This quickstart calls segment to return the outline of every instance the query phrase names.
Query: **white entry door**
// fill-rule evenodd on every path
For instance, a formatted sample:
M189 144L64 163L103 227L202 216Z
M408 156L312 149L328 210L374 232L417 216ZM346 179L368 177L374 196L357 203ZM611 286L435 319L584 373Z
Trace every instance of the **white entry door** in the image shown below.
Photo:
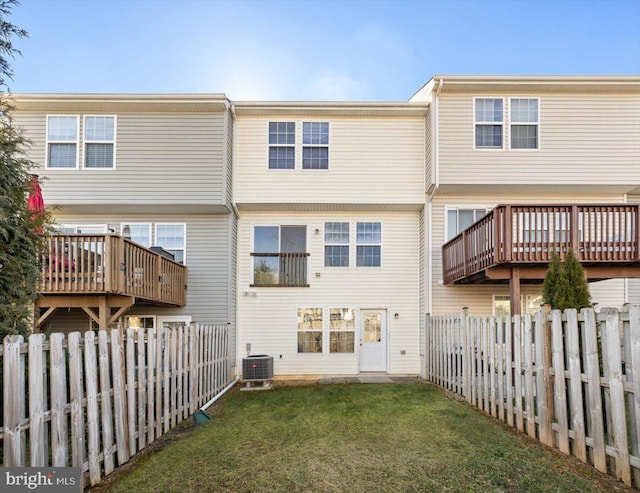
M360 314L360 371L365 372L372 371L379 372L383 372L387 371L387 317L386 310L362 310Z

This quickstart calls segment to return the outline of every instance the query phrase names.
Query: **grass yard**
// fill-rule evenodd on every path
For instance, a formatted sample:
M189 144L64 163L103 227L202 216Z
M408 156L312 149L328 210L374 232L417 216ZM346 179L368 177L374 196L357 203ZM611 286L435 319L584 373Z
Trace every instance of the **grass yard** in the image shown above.
M388 492L405 491L434 492L441 491L582 492L629 491L620 483L543 446L501 425L463 403L447 398L440 389L424 384L355 384L325 386L281 387L269 392L231 392L209 410L212 420L142 458L97 490L113 492L250 492L302 491L309 492Z

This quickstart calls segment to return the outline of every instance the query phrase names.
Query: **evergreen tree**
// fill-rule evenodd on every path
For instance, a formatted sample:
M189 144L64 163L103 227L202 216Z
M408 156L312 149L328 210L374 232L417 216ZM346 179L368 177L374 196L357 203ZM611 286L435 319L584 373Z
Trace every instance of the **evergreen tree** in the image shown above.
M17 2L13 0L0 0L0 109L2 113L0 117L0 341L8 334L28 334L32 327L33 303L37 295L36 291L40 273L39 259L44 247L44 238L43 231L47 230L48 215L35 215L28 209L27 196L31 186L31 171L35 164L26 158L25 151L29 143L12 121L8 81L12 76L9 59L20 53L13 45L13 39L27 36L26 32L10 23L7 19Z
M564 310L568 308L574 308L578 309L590 307L590 298L587 281L585 277L583 268L571 249L570 248L564 262L561 262L559 256L553 251L548 269L543 284L543 301L554 309Z

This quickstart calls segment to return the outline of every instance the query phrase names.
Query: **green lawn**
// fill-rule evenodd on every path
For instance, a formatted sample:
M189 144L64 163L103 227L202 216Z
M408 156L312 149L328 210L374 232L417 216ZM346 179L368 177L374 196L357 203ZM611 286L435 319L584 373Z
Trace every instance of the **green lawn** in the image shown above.
M463 403L448 398L437 388L424 384L356 384L326 386L282 387L268 392L231 392L209 410L213 420L142 458L132 467L102 487L101 491L126 492L243 491L250 492L297 491L375 492L382 491L449 491L578 492L627 491L620 483L538 444L503 426Z

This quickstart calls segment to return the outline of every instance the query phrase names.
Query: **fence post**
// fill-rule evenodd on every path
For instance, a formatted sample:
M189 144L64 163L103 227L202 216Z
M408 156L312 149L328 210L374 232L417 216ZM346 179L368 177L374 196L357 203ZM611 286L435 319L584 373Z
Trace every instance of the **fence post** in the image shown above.
M566 335L567 355L569 364L570 382L569 380L570 391L571 427L574 432L574 443L573 445L574 455L583 462L587 461L585 426L583 406L584 397L582 389L580 351L579 327L578 323L576 310L567 310L566 314L567 320Z
M627 485L631 486L630 460L628 449L625 409L625 402L622 375L619 324L619 315L617 309L602 309L606 317L605 329L608 336L603 341L603 351L607 356L608 374L611 408L613 442L617 453L615 461L616 477Z
M4 439L4 467L24 466L22 459L22 433L20 429L21 411L24 407L25 394L23 365L21 361L20 347L23 342L23 337L18 335L11 335L4 338L3 363L3 379L5 383L3 387ZM5 382L11 382L11 386Z
M29 352L28 358L29 364L29 404L30 426L29 431L30 453L30 467L43 467L47 466L46 452L45 447L44 400L44 386L43 345L45 334L31 334L28 340Z
M469 336L468 317L469 307L462 307L462 331L461 346L463 366L462 370L463 386L463 396L466 398L467 402L471 402L470 381L470 363Z
M536 367L536 374L537 404L539 423L539 438L541 442L549 446L553 447L554 443L551 425L552 421L553 393L553 385L550 375L549 370L551 366L551 333L549 317L548 318L549 310L545 305L545 310L537 312L535 318L535 332L534 336Z
M553 310L552 318L553 365L555 380L555 395L554 393L555 412L557 419L558 445L559 450L566 454L570 454L569 433L567 412L566 389L564 354L563 329L562 312L559 310ZM565 334L573 329L567 325Z

